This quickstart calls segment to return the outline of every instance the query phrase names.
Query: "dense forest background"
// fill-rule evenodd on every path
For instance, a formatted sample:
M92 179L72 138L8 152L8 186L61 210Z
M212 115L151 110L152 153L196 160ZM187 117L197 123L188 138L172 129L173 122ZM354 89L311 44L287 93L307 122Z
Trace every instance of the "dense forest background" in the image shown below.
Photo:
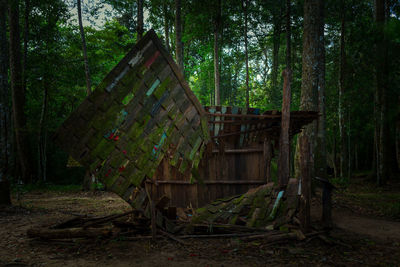
M324 2L311 23L321 25L317 63L321 76L313 96L314 109L321 112L320 123L324 125L317 138L323 138L325 150L318 149L319 157L331 176L347 179L356 171L367 171L371 179L380 184L397 177L400 160L400 4L397 0L337 0L317 1L230 0L222 1L186 0L96 0L79 1L45 0L0 1L0 93L1 136L0 181L7 179L14 183L81 183L84 171L78 168L66 168L68 156L51 143L51 135L69 115L131 48L148 29L153 28L181 67L190 86L203 105L251 106L264 110L281 109L283 79L281 73L286 66L292 68L292 110L301 110L303 63L308 55L304 52L305 6Z

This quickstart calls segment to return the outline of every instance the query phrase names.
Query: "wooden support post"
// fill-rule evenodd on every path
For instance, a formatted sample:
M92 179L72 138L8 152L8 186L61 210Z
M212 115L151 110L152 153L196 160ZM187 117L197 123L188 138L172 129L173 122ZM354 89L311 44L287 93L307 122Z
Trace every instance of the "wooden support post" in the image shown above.
M272 182L271 181L271 163L272 157L271 140L268 138L267 137L264 141L264 157L265 167L266 175L265 173L266 179L266 183Z
M148 199L150 207L151 217L151 224L152 236L152 240L155 241L156 239L157 232L156 219L155 205L149 192L148 186L149 188L150 184L146 182L145 182L145 189Z
M300 172L301 186L300 209L300 217L302 232L306 233L309 231L310 225L310 213L311 191L311 186L310 163L310 143L307 135L303 133L299 138L300 154Z
M291 76L291 72L290 68L286 68L282 73L284 79L283 92L282 112L281 117L280 145L279 153L278 166L279 167L278 180L279 187L282 188L286 187L289 179L290 171L290 143L289 139L290 117L290 113L291 91L290 84Z
M332 228L332 210L331 197L332 191L336 189L336 187L330 183L328 179L317 177L314 178L322 183L323 187L322 202L323 209L322 210L322 221L324 225L324 227L329 229Z

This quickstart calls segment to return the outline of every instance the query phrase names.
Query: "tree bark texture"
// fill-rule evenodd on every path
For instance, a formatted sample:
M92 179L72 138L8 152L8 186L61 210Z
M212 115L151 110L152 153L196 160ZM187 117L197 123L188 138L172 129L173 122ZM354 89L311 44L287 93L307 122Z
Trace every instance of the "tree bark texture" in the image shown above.
M249 85L249 71L248 52L248 38L247 34L248 28L248 7L249 1L247 0L243 0L242 4L244 13L244 34L245 50L245 54L246 74L246 108L249 108L249 94L250 90Z
M286 58L285 56L286 62L286 68L291 70L292 69L291 64L291 0L287 0L286 3L286 9L287 7L286 14Z
M26 119L24 111L25 105L25 95L23 89L23 84L21 62L21 49L20 40L19 17L19 1L11 1L9 4L9 8L10 46L9 44L10 52L10 66L11 82L13 117L15 132L15 140L16 150L18 157L18 163L19 163L22 181L26 183L32 182L32 168L29 146L28 134L26 126Z
M81 2L81 0L77 0L78 17L80 33L81 37L84 62L85 69L86 81L87 95L90 95L91 91L91 81L90 72L87 54L87 50L85 36L84 30L82 22Z
M281 123L280 144L278 164L279 169L278 176L278 183L280 188L285 188L289 180L290 172L290 141L289 137L290 119L291 88L290 84L291 76L291 71L289 67L282 72L283 79L284 77L283 93L282 112Z
M24 22L24 36L23 34L24 40L24 45L23 50L24 48L23 55L23 65L22 69L23 73L23 84L24 92L26 91L27 87L27 79L26 75L27 63L28 45L29 31L29 24L30 4L30 0L25 0Z
M175 0L175 40L176 38L175 44L175 48L176 60L178 65L181 69L184 74L184 60L183 58L184 54L183 49L182 34L183 26L182 28L181 9L182 9L181 4L181 0Z
M169 32L169 28L168 11L168 6L166 2L164 0L163 4L163 8L164 22L164 28L165 38L166 48L169 53L170 51L170 47Z
M399 171L400 169L400 108L398 111L396 122L396 135L395 139L396 147L396 151L397 167ZM400 95L398 98L398 106L400 106Z
M9 116L9 109L8 70L8 60L6 26L7 5L5 0L0 0L0 154L0 205L7 205L11 204L9 182L8 176L9 168L9 151L10 147L9 130L10 125Z
M385 14L386 9L385 4L385 0L375 0L375 21L377 25L376 62L376 75L375 112L375 131L378 137L376 146L377 150L377 185L384 185L389 174L389 151L388 146L390 137L389 136L388 103L387 99L388 75L388 54L386 41L386 37L384 31L384 27L386 19Z
M271 85L270 100L274 107L274 108L278 108L279 107L280 99L280 95L278 85L278 77L279 59L280 39L282 23L282 11L280 7L280 12L274 15L273 22L274 20L273 37L273 53L272 62L271 81Z
M339 141L340 149L340 177L346 177L348 173L347 166L348 168L347 136L346 119L345 120L347 110L345 102L345 94L346 90L345 85L346 64L345 41L345 36L346 18L345 14L346 10L345 5L343 0L342 2L341 15L341 26L340 49L340 60L339 83L339 129L340 143Z
M326 144L326 120L325 97L325 53L324 30L325 23L324 20L324 9L325 11L324 1L321 1L319 9L320 13L319 17L320 21L319 20L318 42L318 84L318 103L319 117L317 123L317 136L315 152L315 174L319 177L325 178L326 176L327 159Z
M219 59L219 35L220 31L221 9L221 0L217 0L216 3L214 21L214 79L215 101L215 105L219 106L221 102L220 99L220 80Z
M143 36L144 30L143 13L143 4L144 0L137 0L137 43Z
M302 74L301 95L300 110L318 111L318 80L319 76L318 71L319 62L318 51L318 47L319 43L318 38L320 29L319 25L320 19L319 20L320 13L319 8L321 5L322 0L304 0L304 26L303 35ZM316 124L313 123L306 126L298 138L299 146L299 165L302 188L302 193L301 200L302 222L304 230L308 230L310 217L311 182L311 178L314 174L313 142L316 138Z
M43 182L47 182L47 175L46 177L47 169L47 156L46 152L47 142L47 127L46 123L47 121L48 99L48 90L49 84L47 79L43 79L43 94L42 107L39 124L38 143L38 175L39 179Z

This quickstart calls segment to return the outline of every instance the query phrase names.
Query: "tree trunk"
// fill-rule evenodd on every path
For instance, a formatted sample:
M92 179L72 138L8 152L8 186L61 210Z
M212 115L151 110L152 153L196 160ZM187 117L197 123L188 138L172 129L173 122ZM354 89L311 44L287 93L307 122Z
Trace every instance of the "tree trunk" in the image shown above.
M23 84L24 92L26 92L27 86L27 77L26 73L27 65L27 57L28 51L27 44L28 46L29 28L29 24L30 4L30 0L25 0L25 5L24 24L24 42L23 61L22 71L23 73Z
M6 14L7 6L5 0L0 0L0 154L0 205L7 205L11 204L9 184L8 174L9 170L9 150L10 146L9 133L8 131L10 126L9 117L9 106L8 99L9 101L8 82L8 60L6 25Z
M170 51L170 47L169 42L170 44L169 37L169 28L168 11L168 6L166 2L164 0L163 4L163 8L164 22L164 26L165 38L166 48L169 53Z
M79 26L82 44L82 48L84 60L85 71L86 79L87 95L90 95L91 91L91 80L89 67L87 53L86 43L84 30L82 22L81 4L81 0L77 0L78 18L79 22Z
M303 32L302 77L300 110L318 111L318 87L319 69L315 67L319 64L318 50L319 42L318 38L320 30L319 24L320 20L320 9L322 0L304 0L304 28ZM314 166L313 151L313 142L316 138L316 126L314 122L305 127L298 139L299 144L300 172L302 188L301 205L301 210L302 226L305 231L309 230L310 214L311 184L311 178L313 175Z
M281 26L282 22L281 20L282 12L279 13L274 16L273 40L273 56L272 60L271 83L271 87L270 100L274 107L274 108L278 108L279 107L280 97L278 85L278 79L279 57L280 42Z
M290 113L291 91L290 83L291 77L291 72L290 68L286 68L282 74L284 78L283 94L282 111L281 123L280 144L278 164L279 169L278 178L278 183L280 188L285 188L289 180L290 172L290 142L289 138L290 118Z
M137 0L137 43L143 36L144 30L143 13L143 4L144 0Z
M245 50L245 54L246 74L246 108L249 108L249 94L250 90L249 85L249 72L248 53L248 38L247 33L248 29L248 17L247 13L248 11L248 7L249 1L247 0L243 0L242 3L242 5L244 13L244 21L245 19L244 26L244 34Z
M291 70L292 69L291 66L291 0L287 0L286 3L287 10L286 17L286 58L285 56L286 62L286 68Z
M219 33L220 29L221 9L221 0L217 0L216 3L216 7L214 21L214 79L215 101L215 105L220 105L220 80L219 59Z
M388 171L388 149L389 131L387 105L387 89L388 83L387 50L384 28L385 20L385 0L375 0L375 20L378 28L376 48L376 92L375 104L376 108L375 121L375 131L378 137L377 140L377 184L381 185L385 184L389 172Z
M279 187L284 188L287 184L289 180L290 174L290 140L289 136L290 122L290 115L291 93L291 78L292 74L290 64L291 66L291 59L290 55L291 47L290 14L290 0L285 1L287 5L286 20L286 69L282 73L284 81L283 89L282 112L281 123L280 144L278 164L279 173L278 174L279 180L278 178Z
M319 118L317 124L317 136L315 152L315 174L319 177L326 178L327 155L326 154L326 127L325 92L325 54L324 31L324 8L325 10L324 1L320 2L320 7L318 39L319 43L318 48L318 102Z
M15 134L16 151L18 156L18 162L20 169L22 181L26 183L32 182L32 176L31 161L28 136L26 124L26 119L24 111L25 103L25 96L23 88L21 61L20 28L19 30L19 0L9 2L9 7L10 47L10 64L11 86L13 105L13 115Z
M81 0L77 0L78 18L79 22L79 26L82 44L83 55L84 57L84 62L86 78L87 95L89 96L91 93L91 82L90 71L88 62L87 53L86 43L83 25L82 22L81 4ZM92 187L93 189L92 183L92 179L90 174L88 171L85 173L83 185L84 190L91 190Z
M397 115L396 126L396 137L395 141L396 145L396 149L397 167L399 171L400 169L400 108ZM400 95L398 98L398 106L400 106Z
M47 138L47 134L46 132L47 128L46 124L48 100L48 80L45 78L43 81L43 98L42 107L39 124L38 143L38 177L42 183L47 181L46 171L47 173L47 159L46 154Z
M348 156L347 173L347 177L349 178L351 177L352 169L352 164L351 147L351 121L350 112L348 109L348 117L347 122L348 120L347 137L347 148Z
M339 82L339 129L340 143L339 141L340 149L340 177L346 177L348 173L347 166L348 168L348 160L347 143L345 113L346 115L346 106L344 98L345 92L346 91L345 86L346 61L345 44L345 14L346 10L345 5L343 0L342 2L341 17L341 27L340 50L340 59Z
M182 32L183 26L182 28L181 11L181 0L175 0L175 34L176 40L175 44L176 48L176 60L178 65L181 69L184 74L184 62L183 55L184 57L183 51Z

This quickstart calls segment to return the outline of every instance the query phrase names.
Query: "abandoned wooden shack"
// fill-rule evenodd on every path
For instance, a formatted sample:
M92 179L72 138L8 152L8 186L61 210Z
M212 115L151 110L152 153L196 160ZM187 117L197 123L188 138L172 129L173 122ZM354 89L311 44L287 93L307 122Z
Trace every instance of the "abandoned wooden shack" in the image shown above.
M271 160L278 145L281 126L281 113L277 111L268 111L262 112L258 109L244 109L236 107L203 107L188 86L180 70L163 46L153 30L150 30L105 78L90 96L86 98L57 131L53 139L77 161L84 166L104 184L107 190L117 193L135 209L143 211L146 216L157 221L157 224L173 232L174 226L163 214L163 210L166 206L175 207L200 207L217 199L240 195L252 188L264 185L271 181ZM315 120L318 116L317 112L297 111L291 113L289 133L291 137L300 132L303 126ZM170 203L165 203L158 210L155 203L161 199L167 199ZM272 199L277 197L268 184L267 189Z
M159 198L165 195L171 199L170 205L178 207L191 207L195 208L203 206L217 199L243 194L252 188L271 182L271 161L278 147L281 125L281 113L277 111L266 111L261 114L259 109L252 108L246 109L235 107L214 106L205 108L211 138L207 146L205 154L201 159L196 174L189 170L183 173L178 171L179 166L171 166L167 157L162 160L154 175L152 188L154 197ZM310 123L319 116L316 112L302 111L292 111L291 115L290 128L290 138L300 132L302 127Z

